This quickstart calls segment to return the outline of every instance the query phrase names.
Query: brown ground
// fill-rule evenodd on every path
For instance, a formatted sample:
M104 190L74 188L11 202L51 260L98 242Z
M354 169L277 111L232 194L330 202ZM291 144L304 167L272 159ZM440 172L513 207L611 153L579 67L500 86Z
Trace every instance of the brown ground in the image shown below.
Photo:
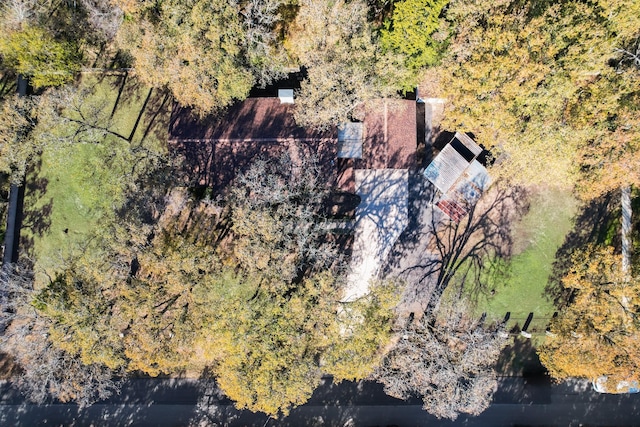
M0 353L0 380L6 380L11 378L17 375L21 372L20 368L15 362L12 357L4 353Z

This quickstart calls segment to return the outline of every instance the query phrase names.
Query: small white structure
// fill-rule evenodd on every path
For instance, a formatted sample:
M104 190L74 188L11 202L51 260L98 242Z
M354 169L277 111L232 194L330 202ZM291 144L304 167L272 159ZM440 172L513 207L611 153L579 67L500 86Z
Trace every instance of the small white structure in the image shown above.
M360 122L351 122L347 123L344 123L338 126L338 151L337 158L362 158L363 150L364 124Z
M423 175L436 187L440 194L439 199L436 204L440 209L454 221L458 222L468 214L470 207L474 205L491 184L491 180L486 169L476 158L482 153L482 148L466 134L457 132L451 140L441 151L426 169Z
M278 98L280 99L280 103L283 104L294 104L294 90L292 89L278 89Z

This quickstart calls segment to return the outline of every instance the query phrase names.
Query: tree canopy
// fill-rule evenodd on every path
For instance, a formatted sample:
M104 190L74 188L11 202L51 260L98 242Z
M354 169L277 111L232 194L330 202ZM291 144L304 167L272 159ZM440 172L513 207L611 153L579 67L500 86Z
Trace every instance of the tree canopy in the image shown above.
M469 308L462 301L448 305L443 304L438 312L430 313L412 321L401 333L398 341L393 348L385 357L381 365L375 372L373 378L383 383L387 394L403 399L416 395L422 398L425 410L440 418L456 419L460 413L478 415L487 408L497 387L497 379L493 367L506 341L506 335L499 333L500 329L499 325L484 325L477 319L471 317Z
M636 176L633 159L637 137L637 73L622 48L634 43L638 35L623 10L637 8L629 2L597 2L523 3L514 1L488 2L480 0L472 2L453 1L446 16L458 25L440 74L442 88L452 104L445 117L444 127L473 131L478 141L494 153L496 160L492 173L522 183L577 184L584 198L591 198L618 186L624 173L631 181Z
M577 377L592 379L605 375L609 377L611 385L630 378L640 367L638 335L640 326L638 315L640 311L640 281L636 272L626 273L622 271L621 256L614 254L613 248L588 247L574 254L572 265L562 282L563 286L571 292L572 298L568 304L551 324L551 333L538 351L542 362L547 368L552 376L558 379Z
M395 300L393 286L384 284L374 287L372 294L340 311L339 297L344 278L344 264L327 237L320 213L323 190L312 163L299 169L287 156L276 162L259 161L239 179L224 208L175 196L155 225L140 223L112 223L112 231L96 237L85 249L82 255L68 260L46 286L34 294L32 304L48 331L42 346L50 346L83 366L116 372L143 372L150 375L212 371L221 389L240 407L277 416L306 401L325 373L333 374L337 380L363 378L372 372L390 338ZM7 347L9 354L18 347Z
M71 81L80 69L80 57L78 49L72 42L55 40L46 30L35 26L27 26L0 38L0 54L4 66L12 69L28 78L33 86L37 88L49 86L59 86Z
M372 26L367 20L367 6L365 2L358 0L347 2L340 0L333 2L318 0L307 0L302 2L295 20L290 29L286 42L287 49L292 57L307 70L308 78L304 80L297 100L295 117L298 123L305 126L324 127L331 125L337 125L359 115L356 109L366 102L376 98L392 96L402 87L402 82L406 81L406 71L401 62L401 58L392 52L383 52Z
M385 22L385 26L381 32L381 44L383 48L404 55L407 67L412 70L419 70L425 67L435 65L445 51L447 34L444 27L445 21L439 17L450 0L403 0L393 3L393 11L391 17Z
M137 73L146 84L155 87L167 86L181 105L190 106L204 114L213 112L230 104L233 100L244 99L255 83L264 84L271 82L274 77L281 75L286 62L275 43L275 24L278 20L277 9L281 2L272 1L253 1L238 3L221 0L164 1L158 4L154 2L129 2L125 0L117 0L115 4L120 5L129 15L120 29L119 35L120 45L132 55Z

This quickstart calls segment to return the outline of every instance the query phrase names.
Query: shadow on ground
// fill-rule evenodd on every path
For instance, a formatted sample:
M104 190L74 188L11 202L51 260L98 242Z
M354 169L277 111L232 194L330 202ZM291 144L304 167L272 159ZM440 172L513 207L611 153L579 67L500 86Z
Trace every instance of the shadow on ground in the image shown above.
M574 221L574 228L566 237L565 241L556 253L555 261L545 292L548 298L552 299L556 307L561 307L567 302L570 295L562 286L561 281L570 268L572 255L579 248L583 248L589 244L601 244L609 240L619 251L620 245L619 233L615 233L616 223L620 213L619 194L607 194L584 205L580 210Z

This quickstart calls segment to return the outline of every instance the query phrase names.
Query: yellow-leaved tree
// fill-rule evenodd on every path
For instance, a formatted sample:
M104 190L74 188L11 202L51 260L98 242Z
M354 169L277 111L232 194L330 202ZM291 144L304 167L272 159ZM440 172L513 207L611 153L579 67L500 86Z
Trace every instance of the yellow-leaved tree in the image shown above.
M578 1L531 3L508 0L494 1L481 0L465 1L453 0L446 13L456 29L440 73L442 95L450 101L443 127L468 131L497 158L491 173L521 184L577 185L582 198L590 199L625 185L638 183L638 84L638 22L637 5L630 1L604 2L584 2Z
M608 383L615 384L637 374L640 368L640 278L634 270L628 273L623 272L621 256L614 253L613 248L598 248L590 246L574 255L570 270L563 280L563 286L571 292L571 300L551 325L551 333L538 351L542 362L554 378L561 379L572 377L580 377L592 379L605 375L609 377Z
M112 235L94 239L83 255L67 263L34 297L32 311L45 322L48 333L36 335L43 345L63 353L80 366L92 366L101 371L143 372L149 375L213 372L220 389L240 407L278 416L307 401L326 373L334 374L336 380L364 378L373 371L391 337L396 292L392 285L379 286L369 296L349 305L348 316L339 314L345 265L322 219L322 194L326 194L313 161L300 168L285 156L279 161L259 161L239 178L224 207L184 200L174 202L156 224L115 224ZM5 351L14 352L17 347L6 347ZM260 257L271 252L275 257Z
M279 19L277 9L281 2L249 2L243 5L222 0L202 0L150 2L132 2L128 0L114 0L115 4L123 8L128 17L120 29L118 39L122 48L130 52L137 73L146 84L156 87L168 87L180 104L193 107L196 111L205 114L226 106L238 99L244 99L254 84L265 84L281 74L287 63L282 51L275 42L275 27Z

